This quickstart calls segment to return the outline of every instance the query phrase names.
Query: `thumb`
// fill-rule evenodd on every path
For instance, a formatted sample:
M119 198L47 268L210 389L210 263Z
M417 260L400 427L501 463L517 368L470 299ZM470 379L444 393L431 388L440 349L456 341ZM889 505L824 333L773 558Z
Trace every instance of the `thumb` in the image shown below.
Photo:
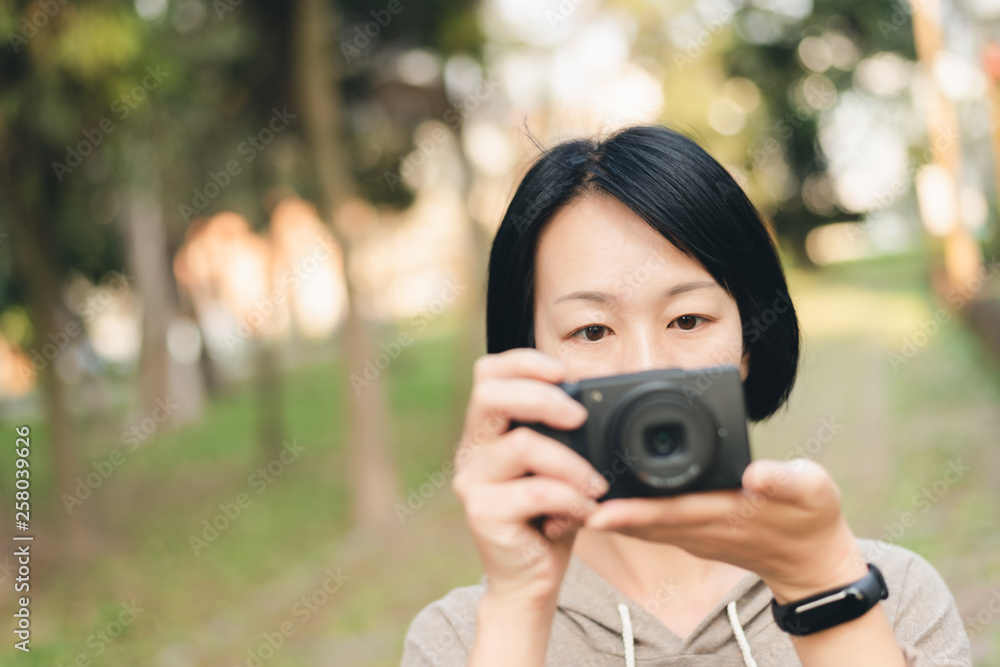
M836 493L836 488L831 478L824 468L812 460L799 458L787 461L780 461L768 459L760 459L752 462L745 471L742 480L744 488L749 492L761 494L776 500L795 503L823 501L830 492Z

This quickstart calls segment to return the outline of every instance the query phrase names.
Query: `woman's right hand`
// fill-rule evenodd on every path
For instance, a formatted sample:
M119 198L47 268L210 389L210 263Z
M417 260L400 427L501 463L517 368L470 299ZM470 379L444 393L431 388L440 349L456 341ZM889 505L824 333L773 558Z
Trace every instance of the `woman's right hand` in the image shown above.
M563 363L535 349L523 348L485 356L477 360L462 440L455 455L456 472L451 484L463 507L487 577L487 597L492 600L554 605L567 566L577 528L596 508L595 499L605 493L608 485L588 461L565 445L524 426L508 431L510 421L541 422L558 429L575 429L586 421L586 409L553 384L567 379ZM546 516L541 532L530 521L541 514Z

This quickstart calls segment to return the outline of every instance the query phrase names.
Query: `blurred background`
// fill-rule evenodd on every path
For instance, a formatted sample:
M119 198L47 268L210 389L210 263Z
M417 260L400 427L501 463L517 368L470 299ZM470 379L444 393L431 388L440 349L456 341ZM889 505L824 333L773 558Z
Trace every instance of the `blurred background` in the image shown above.
M755 457L814 457L835 475L856 534L913 548L939 569L956 597L978 664L1000 665L1000 327L996 158L1000 151L1000 0L672 0L298 0L283 2L228 0L0 0L0 522L4 535L32 535L30 654L14 650L8 619L0 663L22 665L395 665L412 616L453 587L478 582L480 568L449 482L475 358L484 352L484 281L490 241L519 178L543 146L636 123L664 123L691 135L728 168L765 215L779 243L802 320L805 345L800 379L787 409L752 432ZM15 528L15 426L30 426L30 528ZM0 549L0 614L13 618L17 567L12 546Z

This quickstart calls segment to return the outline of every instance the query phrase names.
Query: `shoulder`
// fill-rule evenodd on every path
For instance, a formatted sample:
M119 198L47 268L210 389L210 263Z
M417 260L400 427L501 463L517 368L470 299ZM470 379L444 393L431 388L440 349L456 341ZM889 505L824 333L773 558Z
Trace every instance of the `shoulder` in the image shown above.
M878 566L884 577L890 593L889 601L896 597L897 603L888 606L894 609L898 608L905 598L919 597L921 603L953 604L953 598L944 581L937 571L928 561L918 554L901 546L882 541L859 539L858 541L864 558Z
M486 586L481 583L476 585L456 588L440 599L428 605L418 613L411 623L405 637L403 661L404 666L459 664L467 659L474 639L476 613Z
M890 596L882 603L897 638L905 646L910 646L940 662L931 663L949 665L970 664L968 639L953 596L943 578L927 560L906 548L880 541L858 540L864 558L879 567L886 581Z

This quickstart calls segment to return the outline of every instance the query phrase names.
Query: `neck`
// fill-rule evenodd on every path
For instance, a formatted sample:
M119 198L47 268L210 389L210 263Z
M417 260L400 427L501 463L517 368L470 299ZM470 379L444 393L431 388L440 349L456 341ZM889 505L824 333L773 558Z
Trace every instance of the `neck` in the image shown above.
M699 558L674 545L651 542L613 532L580 529L575 539L574 552L584 563L611 583L628 597L638 602L647 609L682 608L710 608L723 598L728 592L748 571L723 562Z

